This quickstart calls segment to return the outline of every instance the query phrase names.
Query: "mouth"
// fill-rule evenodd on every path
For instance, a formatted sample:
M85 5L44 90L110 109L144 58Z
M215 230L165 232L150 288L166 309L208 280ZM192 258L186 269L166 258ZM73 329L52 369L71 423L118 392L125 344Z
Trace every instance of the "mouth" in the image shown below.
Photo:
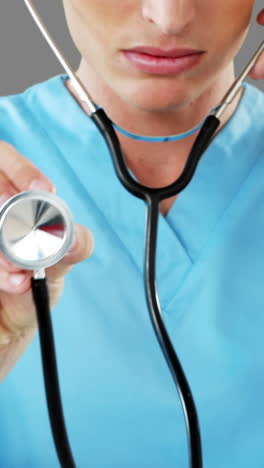
M167 50L154 47L143 47L121 50L128 63L134 68L149 74L168 75L174 75L189 70L200 63L201 60L205 53L205 51L194 49L189 49L185 48L179 49L171 49Z

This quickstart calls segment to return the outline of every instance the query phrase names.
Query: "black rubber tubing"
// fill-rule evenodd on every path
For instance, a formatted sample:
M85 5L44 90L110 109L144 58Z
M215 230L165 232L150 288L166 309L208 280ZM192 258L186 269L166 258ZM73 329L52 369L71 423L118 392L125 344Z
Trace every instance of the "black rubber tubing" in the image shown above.
M55 345L50 311L48 287L46 278L40 279L36 279L32 278L32 293L34 302L36 307L36 311L39 329L40 346L42 359L42 363L47 403L53 438L57 454L62 468L76 468L67 434L62 405L57 366Z
M98 109L91 117L104 138L108 147L117 176L125 188L135 196L146 201L147 207L146 239L145 248L145 268L144 272L145 290L149 313L152 325L161 349L171 373L181 400L185 418L189 450L189 460L191 468L203 468L201 439L198 416L191 390L179 360L166 330L161 313L155 279L156 247L159 210L160 201L180 193L191 181L201 157L209 145L212 137L221 122L213 115L208 116L203 125L194 143L182 173L178 179L167 187L157 188L150 188L140 184L132 178L129 172L117 137L110 121L102 109Z

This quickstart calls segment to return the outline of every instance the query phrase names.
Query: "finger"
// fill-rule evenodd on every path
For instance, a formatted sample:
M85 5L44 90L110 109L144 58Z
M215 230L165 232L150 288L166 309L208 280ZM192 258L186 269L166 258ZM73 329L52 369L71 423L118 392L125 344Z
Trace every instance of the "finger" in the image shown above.
M51 280L55 280L59 278L64 276L74 265L88 258L92 254L94 247L94 241L92 233L88 229L81 225L75 224L74 240L71 248L61 261L55 265L47 269L47 277Z
M17 193L16 187L4 172L3 172L0 167L0 201L1 205L9 198Z
M1 293L3 292L14 295L21 295L25 293L30 290L31 284L31 280L32 272L26 271L24 270L19 272L11 273L0 269L0 289Z
M262 9L258 15L257 17L257 21L260 25L264 25L264 9Z
M25 157L18 153L14 147L1 139L0 143L1 165L1 170L12 183L15 187L17 191L22 191L31 189L34 190L42 190L55 191L54 184Z
M254 67L251 70L249 74L249 76L253 79L257 80L264 79L264 51L260 56Z
M264 78L264 51L260 56L256 64L252 69L249 74L249 76L253 79L257 80L262 79ZM259 14L258 13L257 20L258 24L264 26L264 9L262 9Z
M7 259L1 251L0 253L0 271L5 271L8 273L17 273L23 271L22 269L16 266Z
M17 193L15 186L12 183L6 175L0 170L0 209L4 204L4 203ZM19 268L14 265L10 262L8 260L0 250L0 270L3 270L10 273L16 273L22 270Z
M0 171L0 208L2 207L4 203L14 195L17 193L15 188L11 181L5 176L1 170ZM16 273L22 270L19 268L14 265L10 262L8 260L0 250L0 270L3 270L10 273Z
M10 182L4 177L2 172L0 170L0 210L6 201L8 201L16 192L14 188ZM11 273L12 272L14 273L19 271L22 270L12 264L4 255L2 251L0 251L0 270L3 270Z

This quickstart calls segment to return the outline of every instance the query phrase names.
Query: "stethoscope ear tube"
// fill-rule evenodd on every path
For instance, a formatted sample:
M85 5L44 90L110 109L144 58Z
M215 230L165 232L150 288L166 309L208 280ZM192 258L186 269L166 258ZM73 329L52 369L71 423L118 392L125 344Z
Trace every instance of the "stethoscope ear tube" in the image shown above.
M197 167L198 163L205 151L209 145L212 137L215 133L220 124L220 120L213 115L209 115L206 119L194 143L185 165L182 173L178 179L173 183L167 187L162 188L160 191L160 200L166 199L179 193L188 185L192 178Z
M110 121L102 109L98 109L91 117L105 139L109 149L117 176L126 189L139 198L144 199L147 204L147 212L145 258L145 289L148 308L154 331L177 388L183 407L187 430L191 468L203 468L202 452L199 422L194 400L187 380L164 324L159 303L155 279L155 267L159 206L161 200L177 194L185 188L191 180L199 161L221 121L213 115L207 117L195 141L183 171L179 178L169 186L160 188L151 188L141 185L131 177L127 168L118 139Z
M62 468L76 468L69 442L66 429L63 412L56 359L56 355L52 324L50 313L49 296L47 278L37 279L32 278L32 294L36 309L37 317L39 328L40 345L46 395L49 417L53 435L53 438L60 463Z
M146 201L152 198L162 200L175 195L182 191L188 184L191 180L193 176L198 163L202 155L210 143L211 138L220 124L220 120L213 115L209 115L206 119L194 143L182 173L176 181L166 187L158 188L151 188L138 183L135 179L132 178L127 168L118 138L113 128L111 121L105 113L103 109L99 108L91 116L91 118L106 141L116 173L120 181L127 190L137 197Z
M98 108L90 117L93 121L105 140L109 150L116 173L123 186L134 195L142 199L146 198L145 193L150 190L147 187L143 186L133 179L130 174L125 163L124 157L119 141L115 132L113 128L112 123L102 108Z

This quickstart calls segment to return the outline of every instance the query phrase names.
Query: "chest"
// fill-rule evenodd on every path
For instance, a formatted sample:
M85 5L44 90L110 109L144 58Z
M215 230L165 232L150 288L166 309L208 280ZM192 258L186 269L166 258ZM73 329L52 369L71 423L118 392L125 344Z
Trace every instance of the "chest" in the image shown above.
M121 250L116 258L115 265L110 254L107 260L96 250L94 260L75 268L66 280L65 291L53 318L65 413L70 439L75 451L77 466L119 467L150 466L175 468L175 463L184 468L188 467L185 425L178 396L152 330L144 298L142 275ZM261 388L264 383L264 368L262 331L264 327L262 269L262 262L255 257L253 250L246 254L244 249L234 262L232 271L227 272L230 245L214 252L207 261L192 269L162 310L165 322L192 389L198 410L203 441L204 463L205 468L228 466L246 468L253 460L256 467L262 467L262 435L264 430ZM58 468L49 429L37 342L34 342L28 353L17 366L13 374L1 387L1 464L23 467L32 466ZM177 284L177 275L172 272L170 281ZM243 267L247 257L247 268ZM3 449L12 446L13 450Z

